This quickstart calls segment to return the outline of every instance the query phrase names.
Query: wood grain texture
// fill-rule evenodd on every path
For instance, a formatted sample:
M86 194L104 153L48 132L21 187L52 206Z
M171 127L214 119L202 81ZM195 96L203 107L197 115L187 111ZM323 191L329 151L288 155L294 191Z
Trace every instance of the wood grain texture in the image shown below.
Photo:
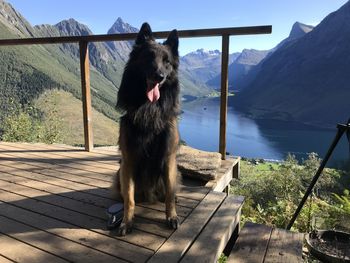
M161 247L148 262L176 262L185 254L187 250L190 246L195 240L204 226L210 219L213 214L217 208L225 198L225 194L221 193L214 192L210 192L196 208L187 218L183 223L170 237Z
M80 58L80 62L82 93L83 119L84 129L85 150L90 152L93 148L93 144L92 121L91 99L90 82L90 76L89 59L88 42L83 40L79 42Z
M297 233L289 231L282 229L278 229L274 228L272 232L268 248L265 259L265 262L274 263L284 262L285 263L294 263L302 262L302 255L303 237L303 233Z
M269 242L272 230L272 228L264 225L249 223L251 222L247 222L240 233L235 245L228 259L227 263L260 263L264 262L265 255Z
M179 229L175 231L166 226L164 209L164 203L149 204L145 203L136 204L134 228L132 233L124 237L117 236L116 231L107 231L105 209L115 202L110 196L109 188L118 156L116 149L105 149L87 153L83 149L69 146L21 143L8 143L0 142L0 236L9 243L9 250L0 247L0 261L31 262L43 261L48 262L62 261L79 262L97 262L97 258L105 262L118 262L123 261L146 262L157 252L170 250L174 261L178 261L205 228L210 219L225 198L223 193L210 192L211 188L202 186L183 186L180 190L176 206L181 224ZM18 255L12 252L12 246L17 246L24 251L33 251L33 255ZM224 174L227 167L222 166ZM84 254L79 258L79 252Z
M233 232L240 220L241 208L243 204L244 198L240 196L228 196L221 205L199 236L186 253L181 262L189 262L208 263L217 262L217 261L225 247Z
M228 90L228 75L229 53L229 38L230 36L226 34L222 36L222 44L221 67L221 83L220 106L220 126L219 147L219 151L222 157L222 161L226 159L226 136L227 116L227 112Z
M18 240L7 236L0 233L0 253L15 262L22 263L35 263L39 262L62 263L67 263L67 261L61 258L39 249L32 246L26 243L24 243Z
M39 38L31 38L9 39L4 39L0 40L0 46L13 45L45 44L69 43L82 41L91 42L118 41L128 40L132 40L136 39L137 33L124 33L122 34L106 34L98 35L76 36L49 37ZM235 35L245 35L266 34L270 34L272 31L272 25L263 25L261 26L242 27L220 28L203 29L183 30L179 30L178 34L180 38L207 37L210 36ZM160 31L158 32L153 32L154 38L160 38L164 39L169 35L170 31Z
M100 261L105 262L112 261L117 263L125 261L118 258L96 250L93 250L85 246L75 242L70 242L63 238L47 232L42 231L27 225L19 222L0 215L0 232L10 236L35 247L52 254L57 255L70 262L93 263Z

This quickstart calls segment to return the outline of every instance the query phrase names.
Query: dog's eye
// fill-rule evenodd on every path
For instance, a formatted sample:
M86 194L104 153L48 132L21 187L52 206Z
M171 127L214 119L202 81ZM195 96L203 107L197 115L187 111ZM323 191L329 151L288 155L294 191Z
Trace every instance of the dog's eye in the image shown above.
M170 64L170 60L169 59L165 59L164 61L166 64Z

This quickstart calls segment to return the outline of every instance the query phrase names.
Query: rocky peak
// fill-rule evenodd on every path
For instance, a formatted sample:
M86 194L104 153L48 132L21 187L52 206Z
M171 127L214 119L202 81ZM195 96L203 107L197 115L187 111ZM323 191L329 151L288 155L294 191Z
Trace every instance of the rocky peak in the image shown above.
M109 34L124 33L135 33L139 31L138 29L123 21L122 18L118 17L114 24L112 26L108 31L107 33Z
M91 35L92 33L92 31L85 25L80 23L74 19L72 18L71 18L67 20L64 20L56 24L55 27L59 30L61 35L69 36L84 35Z
M292 27L291 31L289 35L289 38L294 39L299 38L310 32L314 28L313 26L304 24L299 22L295 22Z
M240 55L235 62L237 63L251 65L257 65L260 61L266 57L266 55L271 51L267 50L265 51L261 50L249 49L244 49L241 53Z
M6 1L0 0L0 22L2 23L20 36L25 37L31 36L31 37L35 36L34 31L34 30L26 19L18 12L13 8L11 4L7 3Z

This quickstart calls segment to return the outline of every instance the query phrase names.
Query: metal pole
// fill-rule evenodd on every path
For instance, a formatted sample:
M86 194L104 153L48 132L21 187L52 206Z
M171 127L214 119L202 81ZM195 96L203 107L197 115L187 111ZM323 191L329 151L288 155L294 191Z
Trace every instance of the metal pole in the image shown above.
M299 214L307 199L320 176L329 159L340 139L347 129L348 130L350 127L350 120L349 120L347 125L342 124L338 124L337 127L338 130L336 135L329 149L321 163L321 164L312 180L298 207L288 225L285 229L290 230L295 221Z

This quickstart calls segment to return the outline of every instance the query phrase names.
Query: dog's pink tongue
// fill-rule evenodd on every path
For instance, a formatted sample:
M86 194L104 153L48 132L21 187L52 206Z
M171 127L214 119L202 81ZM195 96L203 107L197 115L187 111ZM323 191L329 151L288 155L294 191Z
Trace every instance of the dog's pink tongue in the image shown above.
M147 96L150 101L153 102L157 101L160 97L159 84L158 82L154 87L152 86L148 86L147 92Z

